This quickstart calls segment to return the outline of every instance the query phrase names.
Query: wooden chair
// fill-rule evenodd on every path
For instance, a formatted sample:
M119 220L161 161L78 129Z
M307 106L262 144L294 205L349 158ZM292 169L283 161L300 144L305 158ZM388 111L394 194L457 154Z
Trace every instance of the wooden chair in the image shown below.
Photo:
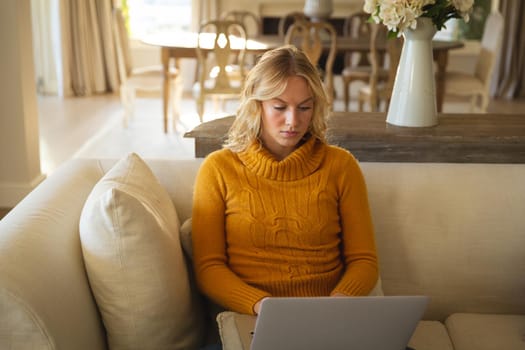
M220 19L223 20L230 20L239 22L243 24L245 28L246 34L248 38L256 38L262 34L262 21L260 17L254 13L250 11L240 10L230 10L232 11L227 11L221 14Z
M200 121L203 122L204 106L207 97L212 97L215 103L216 111L219 100L223 100L230 98L238 98L241 91L246 74L245 65L246 41L247 39L246 32L242 23L236 21L222 20L212 20L202 24L199 30L197 48L196 47L198 66L198 80L194 87L194 96L196 97L197 109ZM236 47L232 47L232 40L236 40ZM234 66L229 62L237 62Z
M262 21L260 17L254 13L250 11L240 10L225 11L220 17L221 20L231 20L239 22L243 24L246 31L246 34L249 40L250 39L256 38L262 35ZM252 68L256 61L257 55L255 54L249 54L245 57L246 69L248 70ZM231 64L238 64L235 62L231 62Z
M369 82L372 71L372 68L369 57L370 53L356 52L349 52L345 54L345 65L342 71L343 92L345 111L349 111L350 95L350 86L354 81ZM372 25L368 20L371 14L364 12L357 12L350 15L344 20L343 31L344 36L357 39L362 38L370 40ZM379 65L377 74L380 81L388 80L388 69L384 67L384 55L380 54L376 52L376 56L378 57ZM386 29L377 34L386 36Z
M119 90L121 102L124 108L123 126L127 127L130 120L134 113L134 101L137 95L144 97L162 97L164 80L164 71L162 65L149 66L134 68L132 62L130 50L129 39L123 15L119 8L113 9L113 36L117 61L118 72L120 81L120 86ZM182 81L178 71L175 67L170 67L168 79L167 83L171 85L170 91L172 95L167 97L168 101L168 105L173 117L172 124L174 128L179 115L179 108L182 95ZM168 120L164 120L164 132L168 132Z
M392 38L388 39L387 43L388 73L388 77L386 81L380 79L379 75L380 65L378 57L378 51L376 46L378 35L386 27L382 24L371 23L371 28L370 45L371 49L370 51L371 73L368 84L360 88L358 94L358 105L359 111L364 111L364 104L368 104L372 113L379 110L381 101L385 102L385 110L388 108L396 75L402 49L403 42L403 38Z
M330 100L330 105L333 104L334 95L333 70L333 66L335 58L337 46L337 34L335 28L330 23L326 22L297 21L288 28L285 39L286 44L294 45L305 52L311 63L319 68ZM328 53L324 67L319 67L319 62L324 50L324 45L328 45Z
M494 12L487 17L481 43L481 50L478 57L473 74L453 71L447 71L445 74L445 98L452 96L463 98L470 98L471 103L470 108L470 112L486 112L490 97L489 94L491 81L496 63L498 53L501 47L504 25L504 18L500 13Z
M298 11L293 11L291 12L286 14L279 19L278 26L278 35L284 39L289 28L293 23L298 22L308 22L309 18L302 12Z

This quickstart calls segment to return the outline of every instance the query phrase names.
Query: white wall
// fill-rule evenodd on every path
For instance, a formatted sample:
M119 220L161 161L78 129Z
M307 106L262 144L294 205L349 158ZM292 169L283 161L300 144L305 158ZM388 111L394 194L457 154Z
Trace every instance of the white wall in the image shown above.
M45 178L40 169L38 118L33 60L30 4L30 0L4 0L0 14L0 46L2 50L0 57L0 74L2 81L0 88L0 207L12 207L39 183Z

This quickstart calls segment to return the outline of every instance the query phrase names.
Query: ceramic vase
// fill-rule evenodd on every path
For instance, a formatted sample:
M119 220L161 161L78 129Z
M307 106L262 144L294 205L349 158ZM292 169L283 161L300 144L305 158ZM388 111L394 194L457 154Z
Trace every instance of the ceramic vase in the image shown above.
M387 115L387 123L399 126L414 127L428 127L436 125L438 121L437 116L434 69L433 62L432 39L436 32L436 28L430 18L417 18L417 25L415 29L408 29L403 32L404 41Z

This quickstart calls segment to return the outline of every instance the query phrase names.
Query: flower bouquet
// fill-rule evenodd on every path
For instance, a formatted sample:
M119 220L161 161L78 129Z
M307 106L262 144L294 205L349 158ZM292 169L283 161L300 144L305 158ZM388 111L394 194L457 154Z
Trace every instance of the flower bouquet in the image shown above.
M467 22L475 0L365 0L364 11L371 14L370 19L376 23L383 23L388 29L390 37L405 37L393 87L387 115L387 123L399 126L418 127L429 127L438 124L436 103L432 40L436 31L445 27L445 22L452 18L462 18Z
M426 17L431 19L437 30L445 28L445 22L452 18L461 18L467 22L473 7L474 0L365 0L364 11L371 14L371 20L377 23L382 23L387 26L390 36L400 36L403 31L408 28L415 29L417 25L417 19L420 17Z

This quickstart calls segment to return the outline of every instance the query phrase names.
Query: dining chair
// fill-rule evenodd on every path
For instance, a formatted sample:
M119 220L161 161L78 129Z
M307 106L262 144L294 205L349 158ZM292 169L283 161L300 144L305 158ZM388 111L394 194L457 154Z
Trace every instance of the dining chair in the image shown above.
M278 26L278 36L285 38L287 32L289 28L293 23L298 22L305 22L309 21L309 19L303 12L297 11L293 11L284 15L279 19Z
M328 95L330 106L333 106L334 95L333 68L337 47L337 34L333 25L327 22L323 21L316 22L299 20L295 22L288 28L285 39L285 44L290 44L295 46L303 51L309 59L311 63L319 69ZM328 53L324 66L320 67L320 60L322 55L325 51L326 46Z
M262 21L260 17L256 14L250 11L244 10L232 10L221 13L220 20L230 20L239 22L243 24L245 28L246 34L248 38L256 38L262 34Z
M350 87L353 82L360 81L365 83L369 82L372 71L372 66L369 57L371 52L346 52L344 59L344 67L341 74L343 85L343 92L345 111L349 111L350 99ZM343 25L343 35L357 40L370 40L372 23L368 21L370 14L363 11L359 11L351 14L345 18ZM384 65L384 55L376 51L376 57L378 57L379 65L377 73L378 80L383 81L388 80L388 70ZM386 29L377 34L384 35L386 39Z
M139 67L133 67L128 33L125 24L125 20L120 8L113 9L113 25L112 29L117 61L117 66L120 83L119 92L121 102L124 108L123 126L127 127L130 120L133 116L134 112L135 99L137 96L144 97L153 97L157 98L163 96L164 72L163 65L155 65ZM169 101L168 104L172 117L172 125L175 126L180 113L179 108L182 95L182 79L178 70L174 67L170 67L168 75L166 78L171 86L170 90L171 96L164 96ZM164 120L164 132L168 132L168 120Z
M381 102L384 102L385 110L388 109L399 62L402 49L403 41L402 37L388 39L387 44L388 76L386 80L382 80L379 76L380 64L378 57L377 42L380 32L382 36L385 26L381 24L371 23L370 50L371 73L368 83L360 88L358 92L358 110L363 112L365 104L369 105L370 111L374 112L379 110Z
M216 113L217 111L219 102L227 99L238 98L243 86L244 81L246 74L245 63L245 59L247 35L243 25L239 21L221 20L213 20L202 23L199 29L196 49L198 66L198 80L194 86L193 93L196 98L197 110L201 123L203 122L204 110L204 105L207 97L211 97L214 102ZM233 66L231 62L237 62Z
M248 39L255 39L261 35L262 35L262 21L260 17L256 14L250 11L244 10L230 10L232 11L227 11L221 14L220 19L223 20L230 20L237 21L243 24L245 29L246 33ZM257 58L257 54L247 54L245 58L246 68L248 70L252 68L255 64ZM236 64L236 62L231 62L231 64Z
M481 42L481 48L474 70L472 74L464 72L454 71L447 71L445 74L445 99L450 96L470 99L470 112L486 112L490 97L490 87L491 81L501 45L504 27L504 19L500 12L491 12L487 18L485 24Z

